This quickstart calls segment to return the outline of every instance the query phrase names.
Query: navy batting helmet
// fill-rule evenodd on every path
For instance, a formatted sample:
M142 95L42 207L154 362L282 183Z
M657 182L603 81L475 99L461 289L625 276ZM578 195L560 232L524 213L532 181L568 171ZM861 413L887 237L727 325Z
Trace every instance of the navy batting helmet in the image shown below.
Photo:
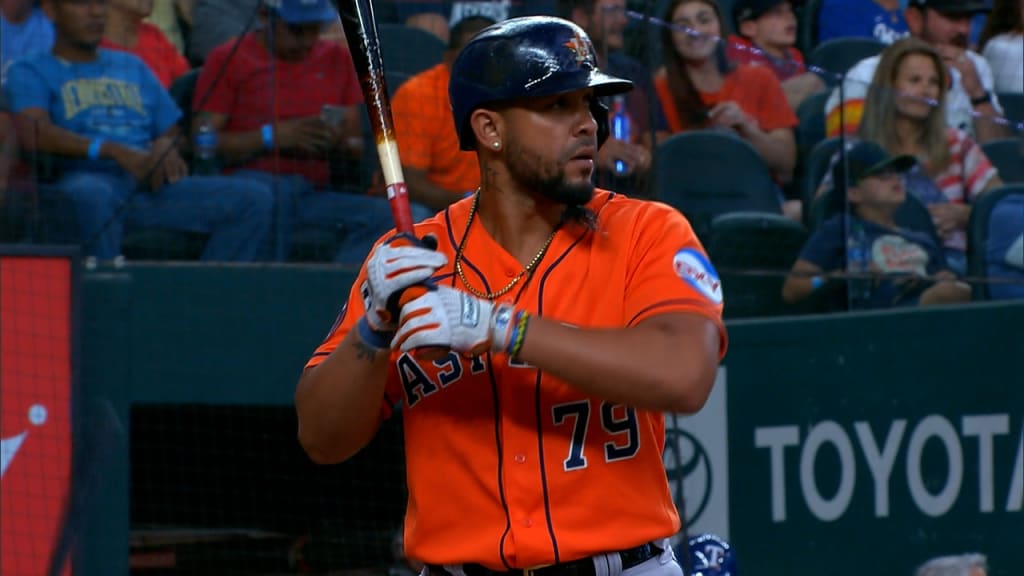
M677 547L676 552L681 564L685 565L682 554L689 554L693 573L687 576L738 576L736 564L736 557L730 544L722 538L714 534L704 533L690 538L687 543L680 543Z
M592 43L582 28L564 19L540 16L508 19L485 29L472 38L461 51L452 65L449 87L449 96L461 150L473 150L475 141L469 123L470 114L481 105L527 97L548 96L592 87L598 97L629 91L633 86L630 81L605 74L599 70ZM608 135L608 110L595 99L591 109L598 123L599 146Z

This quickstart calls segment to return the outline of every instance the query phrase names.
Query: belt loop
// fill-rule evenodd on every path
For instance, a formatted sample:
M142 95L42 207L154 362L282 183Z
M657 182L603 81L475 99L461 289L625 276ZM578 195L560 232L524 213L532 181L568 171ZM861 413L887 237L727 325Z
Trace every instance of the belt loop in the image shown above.
M595 555L591 559L594 565L595 576L619 576L623 573L621 555L617 552Z

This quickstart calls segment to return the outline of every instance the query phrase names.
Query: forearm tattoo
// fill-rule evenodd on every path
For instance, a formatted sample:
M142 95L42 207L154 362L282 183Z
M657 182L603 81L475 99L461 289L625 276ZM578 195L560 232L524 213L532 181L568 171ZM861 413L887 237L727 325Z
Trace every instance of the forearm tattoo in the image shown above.
M366 360L372 363L375 359L380 350L367 344L360 339L356 339L353 345L354 345L357 355L357 359Z

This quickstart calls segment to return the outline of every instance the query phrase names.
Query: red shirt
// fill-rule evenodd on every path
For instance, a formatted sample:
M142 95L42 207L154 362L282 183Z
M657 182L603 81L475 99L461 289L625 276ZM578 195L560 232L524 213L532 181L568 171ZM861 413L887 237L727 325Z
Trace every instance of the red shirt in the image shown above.
M235 54L228 59L235 40L230 40L216 48L208 55L197 83L192 109L227 115L229 119L224 129L228 132L246 132L257 130L264 124L282 120L319 115L323 105L352 106L362 102L362 95L352 60L347 50L335 42L320 40L302 61L292 62L275 59L257 39L255 32L242 39ZM240 168L279 174L299 174L321 187L328 183L330 172L327 159L288 157L275 152L261 155ZM214 87L214 80L222 74Z
M190 69L189 63L176 49L159 28L146 22L140 22L137 31L137 40L135 46L131 48L114 44L105 38L101 41L101 47L131 53L142 59L164 87L169 87L175 79L184 74Z

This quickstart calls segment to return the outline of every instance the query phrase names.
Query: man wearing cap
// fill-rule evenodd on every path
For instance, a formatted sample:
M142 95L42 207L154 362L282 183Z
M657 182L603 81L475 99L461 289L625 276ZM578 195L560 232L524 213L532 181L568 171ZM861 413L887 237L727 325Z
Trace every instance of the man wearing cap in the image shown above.
M893 43L909 34L909 30L901 8L901 0L823 0L817 16L818 21L817 42L821 43L834 38L855 37L873 38L887 45Z
M795 46L797 23L790 0L737 0L733 5L733 18L736 34L730 36L727 51L728 59L735 63L768 66L774 72L780 83L791 107L795 110L805 98L823 89L825 84L817 75L806 71L803 55Z
M894 216L907 197L904 174L916 164L916 159L908 155L892 157L876 143L864 141L852 146L847 155L847 169L839 162L833 169L833 181L838 184L827 199L836 212L822 224L807 242L783 287L783 299L788 302L801 301L822 288L831 279L849 282L853 305L858 308L879 308L964 302L970 300L970 288L958 280L946 263L944 252L933 235L920 231L898 228ZM848 215L842 212L843 194L852 209ZM872 275L866 283L862 275Z
M264 25L240 39L226 42L211 52L197 82L193 106L196 128L203 122L218 132L217 154L236 175L272 184L277 194L279 237L276 259L288 258L288 242L292 225L342 231L334 261L357 266L369 251L374 237L393 226L388 203L382 198L336 191L337 174L332 174L332 163L340 159L354 165L362 153L360 110L362 96L352 59L344 45L320 38L323 26L339 18L329 0L267 0L260 13ZM342 174L342 184L353 188L361 183L356 174Z
M995 96L993 75L987 62L982 56L968 49L968 41L973 15L990 10L984 0L911 0L904 13L912 35L932 44L940 53L950 69L952 82L946 100L947 126L960 129L970 134L980 143L1007 137L1008 129L992 120L1002 116L1003 112ZM849 134L855 133L860 121L863 103L881 57L873 56L859 62L847 72L843 84L845 109L843 130ZM836 137L840 131L840 94L838 86L830 96L826 104L827 135Z

